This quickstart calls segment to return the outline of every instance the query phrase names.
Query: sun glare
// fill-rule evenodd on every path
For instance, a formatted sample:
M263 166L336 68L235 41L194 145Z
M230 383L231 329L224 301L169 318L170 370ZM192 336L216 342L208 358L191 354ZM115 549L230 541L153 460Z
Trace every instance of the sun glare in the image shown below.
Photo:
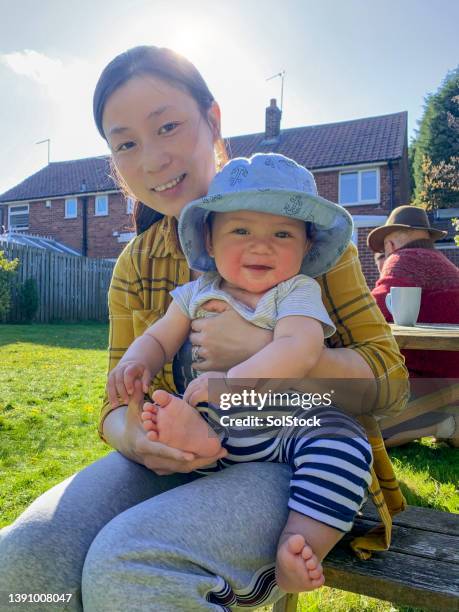
M197 26L191 22L188 26L182 27L179 31L175 32L173 37L170 38L170 43L167 45L175 51L186 57L192 61L199 55L201 50L208 44L210 37L202 30L202 26Z
M203 59L204 54L215 48L216 40L216 32L211 20L199 14L192 13L191 9L182 14L172 10L168 12L164 10L161 14L161 23L173 23L173 27L158 27L158 18L159 14L157 10L153 10L141 20L134 20L124 29L122 37L124 48L145 44L169 48L179 53L197 64Z

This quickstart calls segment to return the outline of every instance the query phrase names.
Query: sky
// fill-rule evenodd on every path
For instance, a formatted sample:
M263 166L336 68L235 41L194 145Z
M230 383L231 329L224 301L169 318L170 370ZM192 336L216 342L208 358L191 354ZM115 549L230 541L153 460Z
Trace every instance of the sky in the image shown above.
M17 184L47 164L47 144L34 144L49 137L51 141L51 162L107 154L107 146L97 132L92 119L92 94L99 75L106 64L119 53L133 46L147 44L169 47L183 54L197 66L222 109L222 132L225 137L264 131L265 110L271 97L280 101L281 82L279 78L265 80L285 69L282 128L319 124L408 110L410 139L421 116L425 94L436 91L448 71L459 65L459 2L455 0L345 0L104 0L0 0L0 194Z

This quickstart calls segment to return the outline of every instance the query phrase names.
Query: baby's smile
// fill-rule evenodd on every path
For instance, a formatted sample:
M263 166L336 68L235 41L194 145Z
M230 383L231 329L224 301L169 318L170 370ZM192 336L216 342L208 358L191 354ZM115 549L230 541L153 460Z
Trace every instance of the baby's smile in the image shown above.
M269 270L273 269L273 266L264 265L260 264L245 264L247 265L242 266L251 270Z

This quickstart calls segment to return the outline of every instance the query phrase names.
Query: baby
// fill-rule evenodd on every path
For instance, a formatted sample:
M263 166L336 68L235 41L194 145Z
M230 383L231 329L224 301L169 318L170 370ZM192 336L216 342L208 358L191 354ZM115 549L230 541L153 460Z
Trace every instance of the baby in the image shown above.
M311 276L322 274L334 264L346 247L352 232L352 221L344 209L317 196L314 179L307 170L281 155L260 153L249 160L241 158L232 160L215 178L206 197L191 203L182 212L179 224L180 240L190 268L205 273L197 279L171 291L173 299L165 315L132 344L108 378L108 395L113 405L133 394L135 381L140 378L145 394L154 375L172 359L189 335L193 318L210 315L201 306L214 298L226 302L249 322L274 332L272 342L243 362L225 372L208 372L199 376L189 384L182 399L161 390L153 392L152 401L144 404L142 418L149 439L202 456L215 456L223 445L229 453L219 464L220 468L238 461L260 460L260 440L249 436L234 443L230 437L222 440L210 430L208 422L195 407L198 403L208 401L208 378L225 378L230 385L232 379L306 378L323 351L324 338L334 334L335 328L322 302L320 287ZM329 528L346 531L353 522L337 516L336 507L314 511L301 493L291 495L289 518L279 541L276 562L276 577L280 587L289 592L298 592L320 587L324 581L320 560L308 542L311 526L326 539ZM310 438L296 427L293 445L289 436L278 435L275 440L279 452L262 454L264 460L275 460L290 463L296 477L300 482L303 467L298 458ZM371 478L362 471L361 482L349 492L349 499L354 499L353 515L360 508L355 496L363 496ZM353 461L343 455L342 462L334 460L336 470L344 472ZM327 415L336 421L336 411ZM272 439L264 448L272 447Z

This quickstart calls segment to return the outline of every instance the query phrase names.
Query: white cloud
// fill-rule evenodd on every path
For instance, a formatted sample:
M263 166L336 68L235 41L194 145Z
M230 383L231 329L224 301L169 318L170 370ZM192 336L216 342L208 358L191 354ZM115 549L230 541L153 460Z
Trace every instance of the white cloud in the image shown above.
M92 116L92 95L100 70L96 62L92 63L84 59L71 57L64 60L46 55L30 49L0 55L0 62L10 70L12 79L26 78L41 93L34 106L35 112L35 121L26 137L32 142L46 138L51 138L51 160L66 159L100 153L101 143L94 127ZM23 115L29 112L29 105L23 97L17 100L16 112Z
M45 55L33 50L25 49L27 50L0 55L0 62L19 75L26 76L39 83L47 85L57 82L63 71L63 64L61 60L53 59Z
M97 69L89 62L76 58L72 58L65 63L60 59L53 58L33 50L26 50L0 55L0 62L18 75L27 77L39 85L44 93L55 102L68 101L73 94L80 98L82 91L89 93L97 77Z

